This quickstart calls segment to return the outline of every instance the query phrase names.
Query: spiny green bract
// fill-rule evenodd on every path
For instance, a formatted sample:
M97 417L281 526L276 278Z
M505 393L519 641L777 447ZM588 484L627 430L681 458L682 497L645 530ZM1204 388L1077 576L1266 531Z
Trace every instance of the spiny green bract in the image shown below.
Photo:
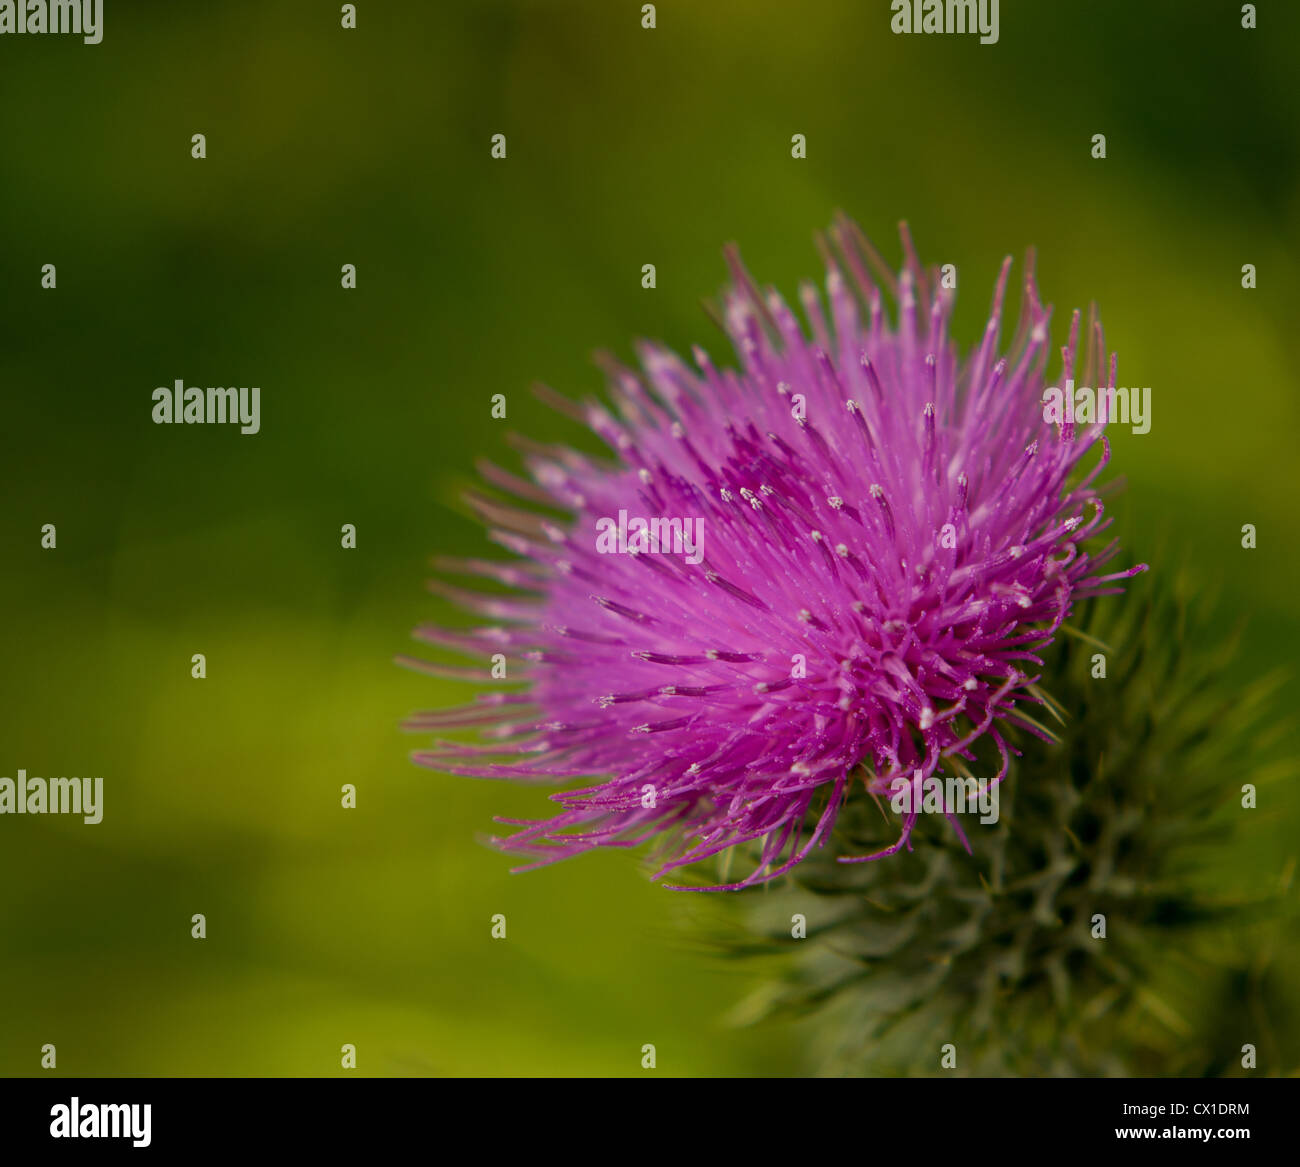
M731 955L797 950L792 964L737 1010L741 1020L814 1010L820 1071L827 1074L1102 1075L1166 1076L1241 1073L1241 1045L1255 1040L1264 1058L1277 1005L1251 945L1260 905L1277 887L1233 892L1217 881L1226 867L1221 851L1242 812L1241 786L1270 775L1258 760L1268 747L1260 720L1271 682L1225 693L1218 678L1233 646L1216 651L1203 623L1192 630L1183 598L1134 598L1127 605L1090 605L1050 665L1042 686L1059 712L1056 744L1027 737L1022 757L1001 789L1000 822L987 826L963 816L973 853L968 854L940 815L921 815L910 852L891 861L848 866L834 860L879 846L893 828L867 798L851 800L831 841L778 888L749 896L748 937L723 946ZM807 939L791 939L794 914L806 916ZM1105 655L1106 677L1095 677L1098 653ZM1226 1024L1225 1008L1243 1018L1241 1026ZM753 941L755 921L766 941ZM1249 847L1239 832L1233 847Z

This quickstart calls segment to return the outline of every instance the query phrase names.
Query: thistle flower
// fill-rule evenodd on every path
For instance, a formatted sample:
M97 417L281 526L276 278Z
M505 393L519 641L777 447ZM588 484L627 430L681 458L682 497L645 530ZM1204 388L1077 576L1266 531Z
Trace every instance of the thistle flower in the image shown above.
M613 412L595 400L577 408L542 390L611 447L613 461L524 443L531 482L485 466L490 483L524 501L567 512L563 521L482 496L470 500L517 562L455 561L442 566L533 593L523 598L430 585L496 624L467 631L421 626L415 638L455 651L527 661L528 691L486 694L470 707L415 715L410 730L481 729L479 745L440 741L414 758L443 773L537 780L600 779L554 798L563 809L548 820L499 820L521 829L496 844L539 865L596 848L659 841L660 875L742 844L757 843L757 867L743 879L707 890L735 889L785 873L824 841L845 800L988 762L987 783L1001 783L1011 758L1006 726L1035 727L1039 657L1081 598L1107 594L1141 567L1104 575L1116 544L1091 553L1082 544L1109 526L1093 482L1110 457L1102 425L1051 424L1043 415L1050 310L1040 302L1029 256L1018 328L1005 353L998 350L1011 259L1002 265L984 337L964 360L947 334L954 292L918 261L905 225L903 270L891 271L852 223L840 218L829 234L825 302L811 284L800 289L807 329L776 291L761 292L732 252L722 317L741 369L721 369L698 347L691 366L658 344L640 345L640 373L607 361ZM1088 383L1117 369L1093 312L1084 332L1074 312L1060 376ZM874 860L905 847L916 816L908 812L890 846L840 861ZM487 679L490 674L407 661L436 675ZM1079 463L1095 445L1101 455L1086 473ZM886 319L885 295L897 303L896 322Z

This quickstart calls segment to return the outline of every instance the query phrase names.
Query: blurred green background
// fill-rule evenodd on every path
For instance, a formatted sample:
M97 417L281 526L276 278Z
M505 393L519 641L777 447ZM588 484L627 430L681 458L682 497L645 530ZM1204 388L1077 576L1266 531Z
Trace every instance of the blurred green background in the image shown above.
M1242 31L1236 2L1001 3L1001 38L891 35L888 0L664 0L653 32L625 0L452 4L360 0L357 30L342 31L335 2L109 3L101 46L65 37L0 37L0 315L3 775L103 775L105 821L0 817L0 1074L39 1074L41 1045L57 1044L59 1073L82 1075L334 1074L347 1041L363 1074L640 1074L641 1045L654 1042L663 1075L787 1074L803 1067L797 1030L732 1031L724 1018L755 976L695 951L688 898L648 882L635 854L603 853L522 877L476 840L495 816L544 812L543 792L436 775L411 765L400 718L471 694L393 667L417 621L459 619L423 588L428 554L489 551L458 498L483 455L516 469L504 435L584 441L526 391L537 378L574 397L601 387L589 354L648 336L729 356L699 305L725 282L721 245L735 239L755 276L789 291L820 267L812 236L842 207L897 261L896 222L907 217L924 260L959 265L958 340L978 340L999 260L1035 244L1059 345L1070 309L1098 300L1123 383L1153 387L1152 432L1115 437L1115 467L1130 483L1115 505L1131 558L1191 569L1220 594L1224 624L1251 618L1233 682L1294 662L1297 642L1296 373L1300 128L1295 5L1263 3L1258 31ZM152 390L174 382L262 387L262 433L151 423ZM1217 857L1226 876L1275 882L1295 844L1295 792L1271 787L1235 848ZM489 397L508 395L508 422L489 418ZM58 550L40 550L41 524L57 523ZM507 915L509 940L490 939L492 914ZM1258 290L1241 289L1241 264L1257 264ZM1258 550L1240 548L1244 522L1258 525ZM189 938L194 912L207 915L208 940ZM358 526L357 550L339 548L344 522ZM808 159L791 159L791 134L807 135ZM1090 158L1092 134L1107 134L1107 160ZM657 265L658 288L641 289L641 264ZM357 265L357 290L340 288L342 264ZM507 135L507 160L489 158L494 133ZM190 679L195 652L207 654L208 679ZM358 786L356 811L338 805L346 782ZM57 290L39 287L45 263L57 264ZM1288 681L1278 712L1289 716L1298 688Z

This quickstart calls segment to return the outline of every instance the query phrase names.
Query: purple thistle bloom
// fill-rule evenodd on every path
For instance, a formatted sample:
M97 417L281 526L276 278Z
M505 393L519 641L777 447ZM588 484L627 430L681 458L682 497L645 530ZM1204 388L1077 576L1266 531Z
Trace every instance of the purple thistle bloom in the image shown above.
M532 858L529 868L603 846L631 846L657 836L663 873L749 841L762 840L758 867L728 890L774 878L822 843L854 786L887 796L896 778L966 770L978 744L992 742L989 783L1002 781L1012 752L1005 725L1041 732L1021 706L1039 702L1037 652L1050 643L1078 599L1121 591L1115 583L1145 568L1100 575L1117 544L1090 555L1080 545L1110 525L1092 483L1110 456L1102 425L1053 425L1043 418L1050 310L1039 301L1030 256L1018 329L1004 356L997 349L1011 259L1003 263L983 341L963 360L946 333L954 295L919 264L904 225L904 269L893 273L851 222L840 218L830 234L825 305L812 284L800 288L808 332L775 291L761 293L732 251L724 320L742 371L721 370L697 347L693 367L659 345L640 346L641 374L609 362L610 393L618 416L599 403L553 402L586 424L612 448L614 462L526 444L531 483L488 465L483 473L495 487L572 516L563 522L480 496L470 500L517 560L444 562L450 572L479 575L534 594L527 598L431 586L496 624L470 631L421 626L415 638L460 652L528 661L529 692L483 694L474 706L415 715L409 730L480 729L480 745L440 741L414 759L444 773L552 781L586 776L597 784L552 796L563 809L549 820L498 820L522 829L495 844ZM1091 313L1080 367L1080 315L1074 312L1061 375L1088 385L1117 366ZM435 675L487 680L490 674L402 659ZM906 846L916 811L901 816L898 841L864 861ZM1101 456L1086 475L1072 472L1096 442ZM896 326L884 316L885 293L898 304Z

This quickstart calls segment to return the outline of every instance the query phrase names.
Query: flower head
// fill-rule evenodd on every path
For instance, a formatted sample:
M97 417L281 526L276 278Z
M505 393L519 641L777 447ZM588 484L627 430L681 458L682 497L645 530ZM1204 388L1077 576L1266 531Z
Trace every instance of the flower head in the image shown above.
M530 483L488 466L489 481L523 500L567 513L563 520L483 497L472 500L516 561L462 561L444 565L531 592L527 598L441 589L494 624L469 631L421 627L416 637L447 648L526 663L529 691L486 694L473 706L415 716L409 729L480 728L481 744L438 742L415 759L442 772L505 778L596 781L555 796L561 812L495 842L540 864L596 848L659 839L663 872L757 840L758 864L734 889L784 873L824 840L845 800L989 760L988 784L1002 781L1012 750L1005 727L1038 728L1023 706L1040 701L1037 652L1051 642L1079 598L1107 593L1131 571L1100 574L1116 545L1090 555L1081 545L1109 524L1092 483L1110 455L1101 425L1052 424L1044 415L1050 310L1040 302L1030 264L1018 327L1005 352L999 343L1011 259L1003 263L983 339L963 358L947 334L954 292L918 262L905 227L903 270L892 272L850 222L840 219L831 232L824 301L812 284L800 289L806 328L776 291L761 292L731 252L732 285L724 297L724 322L741 368L721 369L698 347L690 364L656 344L640 346L641 373L609 363L609 391L615 411L596 401L568 409L610 446L612 460L529 446ZM1062 356L1062 378L1116 375L1094 316L1083 339L1077 311ZM875 859L905 846L916 813L906 813L893 846L856 858ZM1078 463L1096 444L1101 456L1086 474Z

